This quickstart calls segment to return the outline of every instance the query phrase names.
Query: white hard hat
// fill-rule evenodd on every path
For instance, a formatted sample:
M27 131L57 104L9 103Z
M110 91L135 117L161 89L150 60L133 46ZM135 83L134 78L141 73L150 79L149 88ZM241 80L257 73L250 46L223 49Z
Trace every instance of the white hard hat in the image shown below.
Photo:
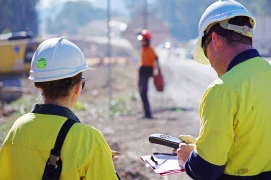
M256 24L255 18L248 11L243 5L233 0L219 0L212 4L206 9L201 18L199 23L198 30L199 35L198 38L196 46L194 52L194 59L198 62L204 64L210 64L209 60L207 58L204 54L202 46L202 39L204 35L204 31L208 28L210 28L210 25L214 25L215 23L222 22L220 24L223 28L237 32L245 35L251 37L253 34L253 29L255 28ZM224 20L228 20L237 16L245 16L249 17L251 25L252 25L252 29L246 26L238 26L229 24Z
M81 50L73 43L64 38L52 38L47 40L46 40L40 44L35 53L32 59L29 79L34 80L34 82L41 82L57 80L72 77L81 72L91 69L88 65Z

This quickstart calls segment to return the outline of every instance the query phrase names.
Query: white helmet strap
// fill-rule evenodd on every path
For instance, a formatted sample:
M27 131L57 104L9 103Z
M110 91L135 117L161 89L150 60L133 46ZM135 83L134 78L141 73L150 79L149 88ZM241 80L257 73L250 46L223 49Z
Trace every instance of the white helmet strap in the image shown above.
M228 20L225 20L220 22L220 26L225 29L231 30L241 34L248 37L252 38L253 36L253 29L248 27L249 26L244 25L246 26L241 26L230 24L229 25Z

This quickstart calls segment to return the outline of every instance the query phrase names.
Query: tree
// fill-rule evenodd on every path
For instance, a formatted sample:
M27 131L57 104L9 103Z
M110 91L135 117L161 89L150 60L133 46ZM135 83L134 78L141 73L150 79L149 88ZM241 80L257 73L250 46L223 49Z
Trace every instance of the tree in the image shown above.
M197 31L197 25L200 17L206 7L211 0L201 0L201 3L198 3L198 0L152 0L154 1L147 0L148 4L148 11L155 15L165 23L169 28L172 36L179 40L188 40L196 37ZM139 1L127 0L122 0L131 13L131 18L139 13L141 13L144 8L144 0Z
M81 27L86 25L92 21L95 20L105 19L106 17L106 12L103 10L93 8L93 7L89 1L70 1L72 2L67 2L63 4L63 6L58 14L53 18L48 18L46 23L48 33L60 34L64 33L69 34L77 34L78 29Z
M139 13L141 13L144 8L142 8L144 5L144 1L148 2L147 1L149 0L123 0L123 2L128 10L129 10L131 18L132 17L133 17Z
M38 21L36 9L36 6L39 0L0 0L0 15L1 19L0 24L0 33L5 31L8 30L13 32L16 31L20 31L29 30L33 32L37 35L38 31Z
M267 4L269 3L267 2L271 0L263 0L259 1L251 0L238 0L238 2L239 2L245 6L253 15L259 15L261 16L266 15L270 15L270 6L271 4Z
M216 0L154 0L148 0L149 4L148 5L148 11L153 13L167 24L170 29L172 36L179 40L184 41L188 40L192 38L196 38L198 34L198 24L201 16L206 8ZM271 15L270 6L271 8L271 0L263 0L259 1L251 0L236 0L241 3L254 15ZM143 10L144 0L123 0L127 8L131 13L131 17L132 17Z
M157 14L163 21L167 22L168 25L171 31L171 33L176 39L181 40L188 40L192 38L195 38L197 33L197 25L199 21L200 17L208 3L209 2L205 0L201 0L201 3L198 3L198 0L173 0L169 1L165 0L159 0L159 3L156 4L157 7L152 7L154 8L158 8L159 10Z

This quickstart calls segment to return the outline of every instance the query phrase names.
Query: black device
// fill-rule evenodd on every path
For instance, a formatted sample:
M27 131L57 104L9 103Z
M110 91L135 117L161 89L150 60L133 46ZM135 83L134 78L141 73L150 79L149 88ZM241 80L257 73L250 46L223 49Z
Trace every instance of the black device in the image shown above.
M177 149L179 148L179 144L183 142L176 137L173 137L168 135L156 133L157 134L151 134L149 137L149 142L152 143L159 144L165 146L166 146Z

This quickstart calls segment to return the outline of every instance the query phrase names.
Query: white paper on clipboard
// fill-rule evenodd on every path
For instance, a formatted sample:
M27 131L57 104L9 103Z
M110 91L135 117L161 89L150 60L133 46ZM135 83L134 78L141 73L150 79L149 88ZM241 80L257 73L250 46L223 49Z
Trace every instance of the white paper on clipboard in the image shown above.
M167 175L175 173L184 172L184 168L180 167L177 158L177 156L165 155L148 155L144 156L141 156L141 159L146 163L158 174L163 175Z

